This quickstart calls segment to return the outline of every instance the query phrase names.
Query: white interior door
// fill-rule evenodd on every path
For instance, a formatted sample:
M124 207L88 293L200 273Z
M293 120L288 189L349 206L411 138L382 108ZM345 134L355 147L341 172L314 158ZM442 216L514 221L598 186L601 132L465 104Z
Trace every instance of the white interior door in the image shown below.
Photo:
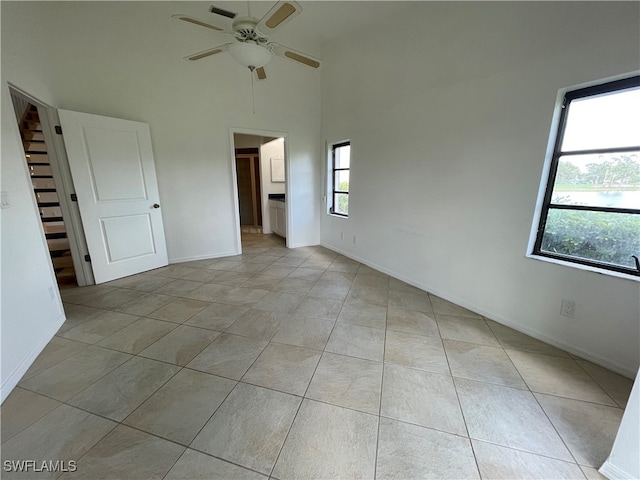
M167 265L168 261L149 126L143 123L63 110L58 110L66 149L96 283L101 283Z

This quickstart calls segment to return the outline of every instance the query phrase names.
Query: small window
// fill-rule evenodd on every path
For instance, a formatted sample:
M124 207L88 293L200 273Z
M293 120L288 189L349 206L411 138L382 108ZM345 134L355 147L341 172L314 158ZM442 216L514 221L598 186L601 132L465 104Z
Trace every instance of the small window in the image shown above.
M342 216L348 216L349 198L350 155L350 142L348 141L332 145L331 187L332 193L331 200L330 213Z
M637 259L640 255L640 76L567 92L564 98L533 254L633 275L640 276L640 270Z

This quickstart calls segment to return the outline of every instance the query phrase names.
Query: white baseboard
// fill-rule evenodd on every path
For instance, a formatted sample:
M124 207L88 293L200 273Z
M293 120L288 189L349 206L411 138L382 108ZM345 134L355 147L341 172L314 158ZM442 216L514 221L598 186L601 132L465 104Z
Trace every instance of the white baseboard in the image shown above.
M318 246L318 244L316 243L301 243L297 244L293 244L288 246L288 248L292 249L296 248L309 247Z
M633 479L633 476L613 464L607 459L598 471L601 474L611 480L628 480Z
M2 386L0 388L0 403L2 403L10 394L39 355L51 340L62 325L66 319L64 312L60 315L52 325L52 328L43 335L40 340L23 359L13 372L2 382Z
M231 256L239 255L240 253L234 250L234 251L211 255L207 255L187 257L183 257L169 258L168 260L169 264L181 263L202 260L213 259Z
M631 379L635 378L637 371L585 350L579 346L558 340L540 332L525 328L520 324L477 306L469 303L464 299L456 297L431 286L422 284L399 273L353 254L342 250L336 246L321 242L322 246L359 262L411 285L475 312L489 319L506 326L587 360Z

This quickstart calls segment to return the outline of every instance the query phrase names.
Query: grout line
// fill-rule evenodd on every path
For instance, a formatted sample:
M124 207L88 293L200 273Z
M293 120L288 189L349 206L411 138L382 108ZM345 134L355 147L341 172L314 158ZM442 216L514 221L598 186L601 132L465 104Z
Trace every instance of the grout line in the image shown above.
M286 444L294 424L297 418L301 408L304 402L305 398L301 398L295 413L288 428L287 433L277 454L272 466L271 467L268 476L271 477L277 464L279 459Z
M477 442L495 446L502 448L535 456L564 463L566 464L580 466L581 464L577 462L562 459L557 457L553 457L547 454L537 453L532 451L505 445L497 443L494 441L476 438L471 438L470 440ZM595 466L590 468L596 468Z
M262 388L283 394L292 395L301 399L296 412L293 417L287 433L269 473L272 475L296 421L302 405L306 400L341 408L362 414L377 416L376 452L374 461L374 475L377 475L378 451L379 450L381 418L392 418L381 415L383 402L384 379L388 362L385 361L387 332L394 329L390 329L385 318L384 337L383 337L383 353L381 362L339 353L329 352L326 348L339 322L339 318L343 311L349 298L350 293L361 286L354 284L362 267L365 264L355 263L357 265L359 265L355 274L349 272L339 272L350 276L354 275L354 278L349 285L347 295L343 300L337 300L341 302L340 311L334 320L331 329L322 350L310 349L316 352L322 352L313 372L309 378L304 393L302 395L296 395L278 390L276 388L264 387L256 384L257 388ZM326 354L342 355L350 358L355 358L363 361L373 362L373 363L382 363L382 377L380 382L379 406L377 415L369 413L349 407L338 405L324 401L317 400L307 397L309 390L320 364ZM241 379L246 376L246 374L253 367L268 347L273 344L289 345L274 341L275 335L270 338L251 364L245 371L240 379L231 379L218 374L213 374L203 370L198 370L186 365L179 365L166 361L151 358L154 361L177 367L181 367L158 388L149 395L123 419L119 422L68 403L70 400L98 382L117 369L131 361L133 357L148 359L140 354L144 351L144 349L134 355L128 352L123 352L114 348L97 345L97 343L88 343L64 337L58 337L67 340L85 344L88 347L90 344L107 350L115 351L131 356L121 364L105 373L89 385L66 401L61 401L42 393L25 388L23 385L17 385L26 391L34 393L45 398L50 398L59 404L53 409L24 428L18 434L27 429L32 425L49 414L61 405L66 405L98 417L104 418L116 424L113 429L108 432L92 446L80 458L82 458L108 435L121 424L147 434L170 442L186 448L174 463L167 471L166 476L190 447L158 435L124 423L123 422L137 411L152 398L173 379L174 377L184 370L199 372L207 375L213 375L214 377L224 378L235 382L235 385L231 389L194 436L189 445L198 437L215 414L228 399L232 392L234 392L238 387L239 382L246 385L253 385ZM242 263L255 263L256 265L265 265L262 270L255 272L235 272L230 270L219 270L210 268L215 265L215 260L225 261L225 259L207 259L213 262L206 268L203 263L196 266L187 264L192 262L185 262L181 264L168 265L166 268L174 266L193 269L200 271L214 271L220 273L212 280L208 282L198 282L198 281L188 280L192 282L202 283L203 286L209 284L223 285L214 281L227 273L244 274L251 276L238 285L224 285L230 288L254 288L243 285L255 276L259 275L267 276L262 271L274 265L278 260L266 265L260 262L250 262L262 255L277 257L280 259L287 257L293 250L288 253L282 253L288 249L280 247L266 247L264 252L255 253L254 250L249 249L262 249L259 246L247 246L244 255L251 255L248 262L239 262ZM295 277L289 277L295 271L300 268L310 268L301 266L309 260L316 260L321 263L316 264L319 265L326 262L328 265L325 269L311 268L319 272L324 272L317 278L309 282L312 283L312 287L304 295L297 292L293 294L302 296L301 304L307 298L314 298L319 300L330 300L310 295L311 290L316 285L322 277L332 270L329 269L332 265L342 258L338 255L333 255L333 253L329 250L326 252L317 248L311 250L305 250L305 256L302 257L295 257L302 260L298 266L282 266L283 268L289 268L293 270L285 277L272 276L274 279L274 285L269 288L262 288L275 293L292 293L292 292L281 292L274 289L287 278L291 280L296 280ZM125 285L121 287L106 285L107 291L98 295L97 293L93 293L96 289L92 289L89 294L90 301L96 301L104 296L122 289L122 291L135 291L139 293L138 297L115 306L104 309L104 307L94 307L90 305L74 302L85 301L82 295L78 295L76 299L72 294L72 301L62 299L62 302L69 305L78 305L84 307L102 310L105 312L126 313L117 311L116 309L141 299L140 298L150 294L159 294L157 291L178 280L187 280L184 278L192 273L185 273L182 277L167 277L151 273L150 275L167 280L167 283L159 285L153 290L141 290ZM462 377L453 377L449 357L443 342L442 346L449 370L448 374L440 373L402 365L400 367L447 376L452 380L459 408L465 425L466 436L416 424L402 420L391 419L398 422L414 425L432 430L455 435L461 438L466 438L471 443L472 451L479 472L479 466L468 429L467 420L460 401L460 398L455 380L456 378L462 378ZM573 459L576 465L579 464L575 461L575 457L564 441L564 440L529 386L522 377L519 371L506 351L507 349L504 344L495 334L489 323L485 321L493 335L496 337L501 349L508 356L509 362L514 368L524 383L526 389L497 384L478 379L464 379L484 384L494 385L502 388L510 388L518 391L526 391L533 395L539 407L551 424ZM208 307L204 307L197 312L181 322L172 321L173 320L153 319L158 321L163 321L175 324L173 328L161 337L157 339L151 344L144 348L148 348L163 339L181 325L190 326L194 328L200 328L207 331L217 332L220 335L216 336L217 339L221 334L237 335L192 325L185 325L187 321ZM436 314L431 301L431 294L427 292L430 306L431 306L431 313L436 323L439 340L443 341L438 321L439 314ZM574 464L568 461L506 446L506 445L494 444L506 448L560 461L565 463ZM617 408L619 409L620 407L585 401L580 399L570 399L571 398L539 392L535 392L559 398L591 403L595 405ZM411 292L403 292L402 290L392 289L390 287L390 277L387 276L387 288L377 290L385 290L387 292L387 317L388 317L389 301L388 299L390 291L397 291L402 293L411 293ZM170 295L172 298L171 301L150 313L153 314L156 311L179 299L193 300L179 295ZM80 352L65 358L59 362L42 371L35 374L38 375L68 359L78 355ZM608 393L574 358L574 361L610 397ZM203 348L191 360L195 358L212 345L216 341L213 339ZM281 315L286 315L277 331L280 331L287 321L294 313ZM220 460L252 471L257 471L243 465L233 463L233 462L220 458ZM253 304L243 305L242 306L222 303L222 305L231 305L239 308L253 308ZM103 338L107 338L132 325L138 321L135 321L117 331ZM202 300L210 306L215 303L221 304L218 300ZM191 449L214 458L219 458L206 452L197 449ZM315 321L325 320L313 317L307 317ZM141 318L151 318L145 315L135 315ZM377 328L359 324L360 327ZM477 439L478 441L493 444L492 442L485 442L484 440ZM226 261L236 261L237 259L226 259ZM481 345L473 342L466 342L474 345ZM612 398L611 398L615 405L620 405ZM408 333L411 335L424 336L419 334ZM239 320L237 319L225 331ZM243 335L238 335L245 338L252 338ZM309 348L297 345L299 348ZM183 292L182 294L189 294L190 292ZM78 323L80 325L85 321ZM363 275L368 272L363 272ZM15 435L10 438L14 438Z
M590 374L588 370L575 359L573 359L580 369L586 373L586 375L594 381L617 406L624 409L625 407L620 404L609 392L594 376ZM631 381L631 386L633 385L633 381ZM629 393L632 391L629 389ZM585 361L587 360L582 360ZM616 372L611 372L614 373Z
M452 372L448 353L443 343L443 348L448 367L449 367L450 376L457 402L459 410L461 414L465 428L466 433L466 437L470 439L471 438L468 426L466 417L460 399L457 386Z
M380 388L379 403L377 421L376 442L374 464L374 480L377 476L378 458L380 442L380 432L382 416L383 393L384 391L384 383L386 364L385 360L386 356L386 345L387 327L384 330L383 346L382 365L382 372L380 382ZM385 315L385 328L387 319ZM387 306L387 316L388 314L388 304Z
M578 464L578 461L572 450L566 442L563 436L561 435L553 421L551 419L547 412L543 407L536 396L532 393L531 393L536 403L553 429L560 440L575 463Z

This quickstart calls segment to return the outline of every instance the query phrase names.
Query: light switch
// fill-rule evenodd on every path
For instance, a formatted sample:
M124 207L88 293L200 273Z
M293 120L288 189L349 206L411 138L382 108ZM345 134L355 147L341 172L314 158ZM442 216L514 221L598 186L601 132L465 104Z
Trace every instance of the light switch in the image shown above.
M1 207L2 209L9 208L11 205L9 199L8 192L4 191L2 191L1 194Z

